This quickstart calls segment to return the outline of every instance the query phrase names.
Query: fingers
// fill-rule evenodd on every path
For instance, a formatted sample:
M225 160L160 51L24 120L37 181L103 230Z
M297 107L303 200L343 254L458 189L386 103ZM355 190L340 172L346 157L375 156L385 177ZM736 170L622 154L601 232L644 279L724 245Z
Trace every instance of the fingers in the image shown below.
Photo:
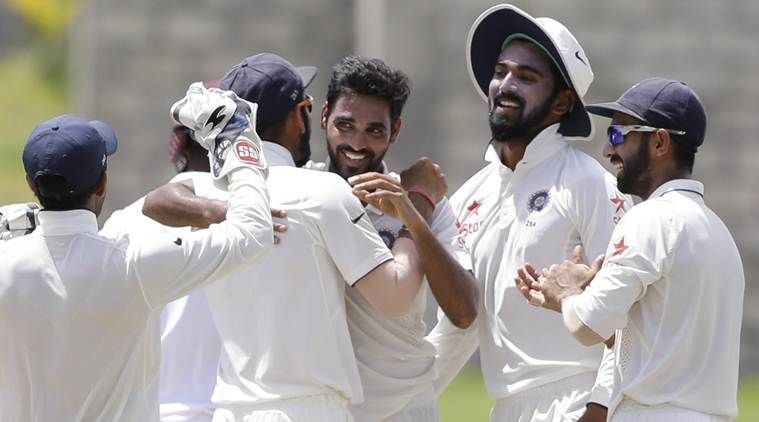
M396 186L400 189L400 183L396 179L391 176L375 172L369 172L354 176L353 176L348 179L349 184L355 188L368 182L380 180L384 180L387 184Z
M576 264L587 264L587 259L584 252L584 247L583 249L582 245L579 244L574 247L570 261Z
M526 263L524 268L531 277L535 280L537 280L541 274L541 272L539 272L531 265L532 264Z
M271 209L271 216L274 218L286 218L287 216L287 211L283 210L275 209Z
M600 256L596 258L593 262L590 267L591 272L596 273L600 270L603 264L605 257L604 255L600 255Z
M287 226L283 224L277 223L273 223L273 228L274 232L279 233L283 233L287 231Z
M377 178L375 179L358 183L353 186L353 191L366 191L383 190L393 192L398 192L402 193L404 191L402 187L398 185L396 181L391 181L381 178Z

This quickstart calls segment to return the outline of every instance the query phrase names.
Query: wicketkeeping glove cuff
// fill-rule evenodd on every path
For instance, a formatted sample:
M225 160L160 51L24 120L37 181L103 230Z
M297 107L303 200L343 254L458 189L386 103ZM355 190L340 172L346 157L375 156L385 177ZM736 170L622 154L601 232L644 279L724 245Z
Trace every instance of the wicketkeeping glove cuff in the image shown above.
M250 168L260 170L264 177L268 174L261 141L255 130L255 119L257 104L240 99L233 91L223 91L215 88L207 89L200 81L190 85L185 97L174 104L171 108L171 116L176 122L193 130L196 141L208 151L212 177L216 181L226 181L226 176L232 171L239 168Z

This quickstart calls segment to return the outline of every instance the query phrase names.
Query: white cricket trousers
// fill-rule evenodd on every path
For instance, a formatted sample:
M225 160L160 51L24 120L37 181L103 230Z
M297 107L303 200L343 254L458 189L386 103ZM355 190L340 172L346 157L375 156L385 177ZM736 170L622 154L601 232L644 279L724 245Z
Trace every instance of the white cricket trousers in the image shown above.
M668 405L662 405L648 406L629 399L625 399L615 409L609 419L612 422L729 422L731 419L720 416L704 413L689 409Z
M296 398L269 402L258 405L235 408L228 406L216 408L213 418L213 422L355 422L348 409L348 401L341 396L329 394Z
M592 372L571 376L555 382L539 386L507 397L496 401L490 415L490 422L560 422L577 421L584 413L587 402L590 397L590 392L595 382L596 374Z
M433 397L431 399L414 403L410 403L401 410L383 421L384 422L439 422L440 418L437 399Z

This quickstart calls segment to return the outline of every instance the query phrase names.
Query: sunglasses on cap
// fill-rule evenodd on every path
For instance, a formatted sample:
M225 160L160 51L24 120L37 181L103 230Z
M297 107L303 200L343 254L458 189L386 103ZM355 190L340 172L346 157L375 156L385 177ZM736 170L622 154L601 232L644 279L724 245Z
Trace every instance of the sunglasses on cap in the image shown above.
M654 132L660 129L655 127L640 125L610 125L607 130L608 142L613 146L618 146L624 142L624 137L631 132ZM670 134L679 135L683 135L687 133L684 131L668 129L664 129Z
M312 111L313 103L314 99L311 95L305 94L305 98L298 103L297 106L302 107L306 107L309 113L313 112Z

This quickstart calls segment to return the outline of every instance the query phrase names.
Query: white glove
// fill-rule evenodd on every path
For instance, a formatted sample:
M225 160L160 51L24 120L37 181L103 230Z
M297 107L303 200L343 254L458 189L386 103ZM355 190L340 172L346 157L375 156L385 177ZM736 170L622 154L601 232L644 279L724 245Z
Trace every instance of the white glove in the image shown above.
M37 216L41 208L35 203L23 203L21 204L14 204L0 207L0 241L8 240L13 238L22 236L31 233L35 229L38 224L38 220Z
M233 91L223 91L215 88L207 89L200 81L190 85L185 97L174 104L171 108L172 119L194 131L195 140L209 152L212 178L217 181L224 179L232 170L243 167L259 169L266 178L267 169L261 140L255 131L255 119L257 104L240 99Z

